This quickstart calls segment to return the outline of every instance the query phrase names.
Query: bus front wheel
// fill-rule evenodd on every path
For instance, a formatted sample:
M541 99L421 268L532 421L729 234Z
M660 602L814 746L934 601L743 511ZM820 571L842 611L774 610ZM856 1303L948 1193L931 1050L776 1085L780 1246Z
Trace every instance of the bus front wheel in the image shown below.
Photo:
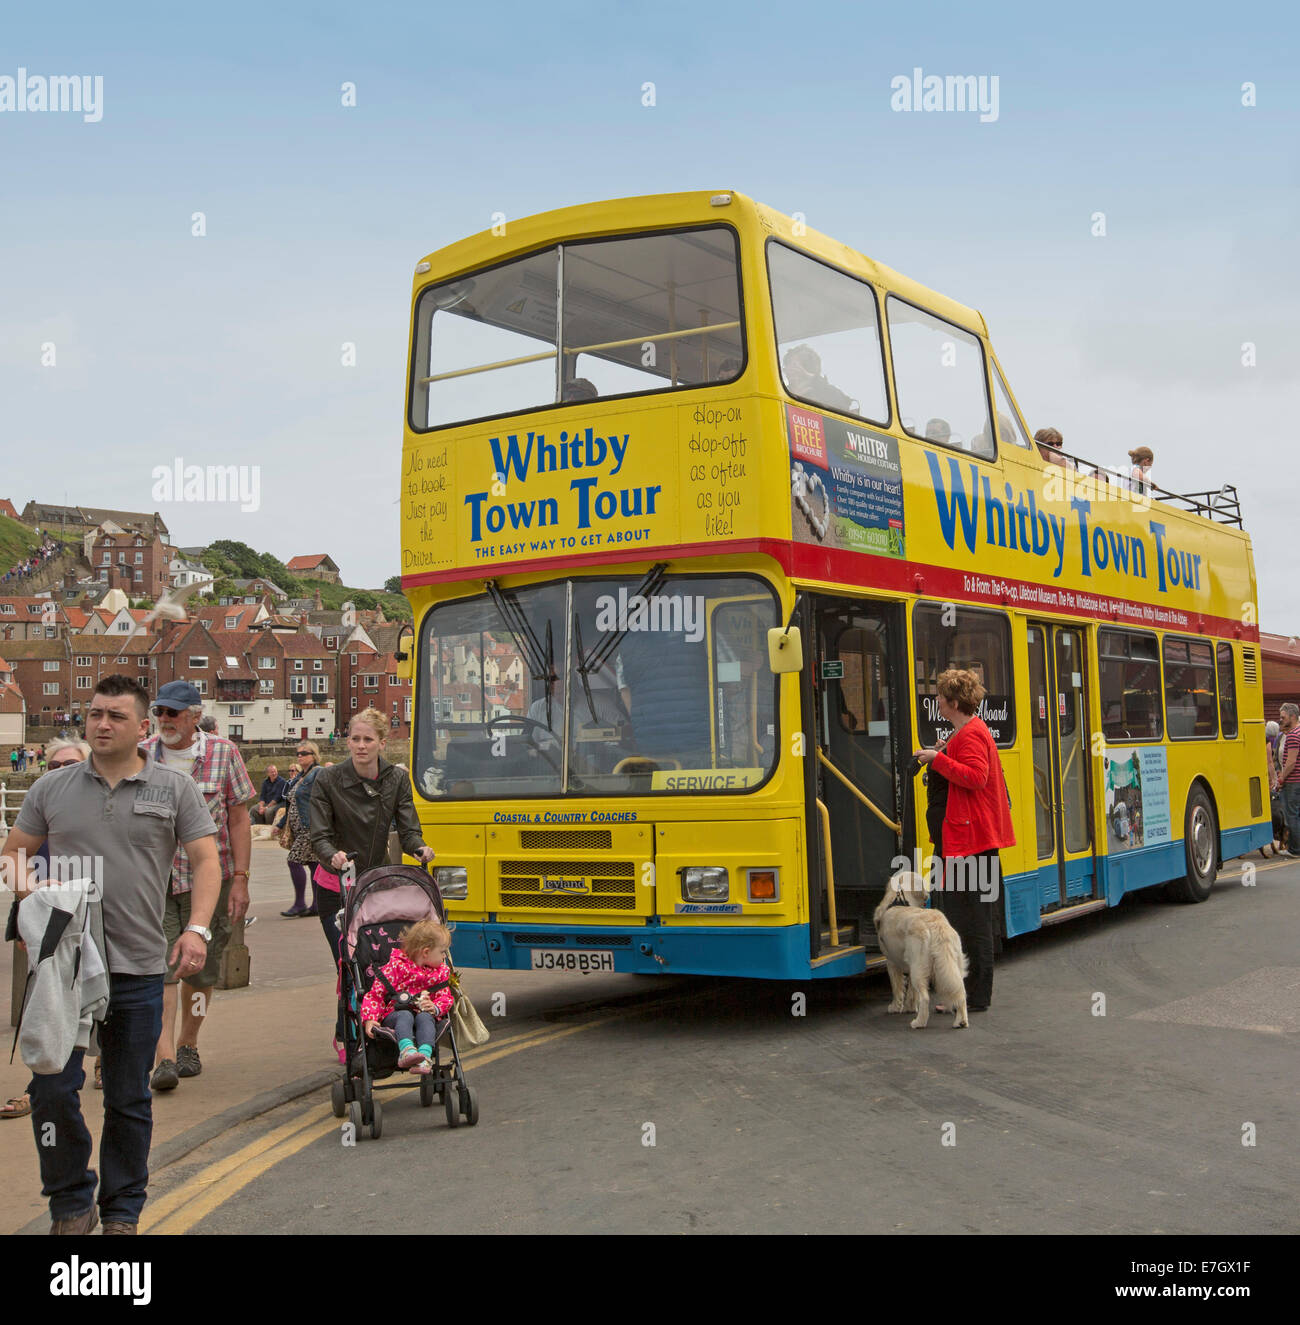
M1173 881L1166 886L1165 894L1170 900L1182 903L1198 903L1209 899L1218 870L1219 863L1217 819L1213 805L1204 787L1196 784L1189 795L1186 809L1184 838L1186 869L1185 877Z

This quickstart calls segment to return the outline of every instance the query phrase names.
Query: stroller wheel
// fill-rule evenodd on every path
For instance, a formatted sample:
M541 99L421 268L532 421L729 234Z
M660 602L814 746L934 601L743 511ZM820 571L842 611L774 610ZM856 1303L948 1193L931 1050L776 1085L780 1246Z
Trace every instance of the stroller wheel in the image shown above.
M460 1088L459 1093L459 1099L460 1109L468 1126L476 1126L479 1120L479 1113L477 1095L473 1088L467 1085Z
M382 1136L382 1109L379 1101L375 1098L372 1102L372 1116L369 1126L370 1138L377 1140Z
M419 1099L421 1107L426 1108L431 1107L436 1097L434 1086L432 1080L429 1076L422 1076L419 1083Z
M459 1126L461 1121L458 1093L453 1082L445 1082L443 1088L443 1099L448 1126L454 1128Z
M347 1105L344 1093L344 1082L340 1079L331 1084L331 1107L333 1115L338 1118L344 1118L347 1113Z
M353 1130L355 1140L359 1141L363 1136L363 1130L364 1124L362 1102L358 1099L353 1099L349 1105L349 1117Z

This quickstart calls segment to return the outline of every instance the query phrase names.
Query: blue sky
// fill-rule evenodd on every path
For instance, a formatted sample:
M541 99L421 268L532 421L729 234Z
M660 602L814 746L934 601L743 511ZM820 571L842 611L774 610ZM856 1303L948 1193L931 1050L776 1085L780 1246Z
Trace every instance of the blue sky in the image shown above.
M376 584L398 570L397 486L410 272L417 258L491 222L586 200L694 188L739 189L982 311L1030 427L1059 426L1070 449L1115 464L1139 441L1155 449L1157 481L1184 490L1237 483L1255 542L1264 628L1300 632L1300 603L1286 537L1294 520L1293 434L1300 409L1297 297L1297 19L1284 7L1090 5L1065 14L1039 6L811 4L372 5L54 6L9 13L0 35L0 73L102 75L103 120L89 125L73 114L0 114L5 205L0 210L0 495L150 509L151 468L174 461L261 464L262 510L191 504L161 507L180 543L231 536L282 556L329 550L352 584ZM1000 117L892 112L889 81L919 65L926 73L997 75ZM344 81L357 84L356 108L339 105ZM339 365L343 342L357 345L357 367ZM192 212L206 213L207 236L190 236ZM1243 82L1257 84L1257 106L1241 106ZM1096 211L1106 212L1106 238L1089 232ZM1257 367L1240 364L1245 341L1256 344ZM56 367L39 364L44 342L56 345ZM644 82L655 83L656 106L641 105Z

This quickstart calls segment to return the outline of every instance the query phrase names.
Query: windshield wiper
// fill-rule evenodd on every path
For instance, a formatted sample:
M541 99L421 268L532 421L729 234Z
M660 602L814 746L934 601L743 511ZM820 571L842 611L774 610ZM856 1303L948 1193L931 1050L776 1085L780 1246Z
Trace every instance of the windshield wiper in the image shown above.
M547 630L547 646L545 654L528 620L513 593L503 593L495 580L489 580L484 582L489 596L510 633L515 644L527 664L531 679L545 681L549 687L551 676L551 633L549 619Z
M578 669L583 678L585 688L587 675L599 669L609 658L629 629L626 624L621 629L611 632L594 647L590 656L584 658L579 648ZM667 563L655 563L629 599L637 597L650 598L661 588L666 577Z
M599 724L588 676L588 670L583 662L584 656L579 615L575 610L572 620L575 644L575 652L579 661L577 670L581 679L584 696L593 722Z

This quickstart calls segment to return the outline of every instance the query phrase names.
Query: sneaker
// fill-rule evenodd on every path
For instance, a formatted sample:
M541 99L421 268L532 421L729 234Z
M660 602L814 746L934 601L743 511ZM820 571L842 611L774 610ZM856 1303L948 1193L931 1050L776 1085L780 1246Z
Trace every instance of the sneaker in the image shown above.
M177 1052L177 1075L181 1078L194 1077L201 1074L202 1066L197 1046L180 1045Z
M137 1224L125 1221L105 1221L102 1230L102 1236L127 1235L137 1235Z
M399 1055L397 1065L399 1070L414 1069L421 1061L426 1061L418 1049L412 1047L402 1051Z
M421 1057L420 1061L416 1062L410 1069L413 1074L426 1075L431 1074L433 1069L432 1064L427 1057Z
M88 1234L97 1226L99 1219L97 1206L93 1206L77 1215L52 1221L49 1235L62 1235L80 1236Z
M176 1060L164 1060L157 1065L150 1079L151 1088L155 1091L168 1091L176 1088L179 1081L179 1075Z

